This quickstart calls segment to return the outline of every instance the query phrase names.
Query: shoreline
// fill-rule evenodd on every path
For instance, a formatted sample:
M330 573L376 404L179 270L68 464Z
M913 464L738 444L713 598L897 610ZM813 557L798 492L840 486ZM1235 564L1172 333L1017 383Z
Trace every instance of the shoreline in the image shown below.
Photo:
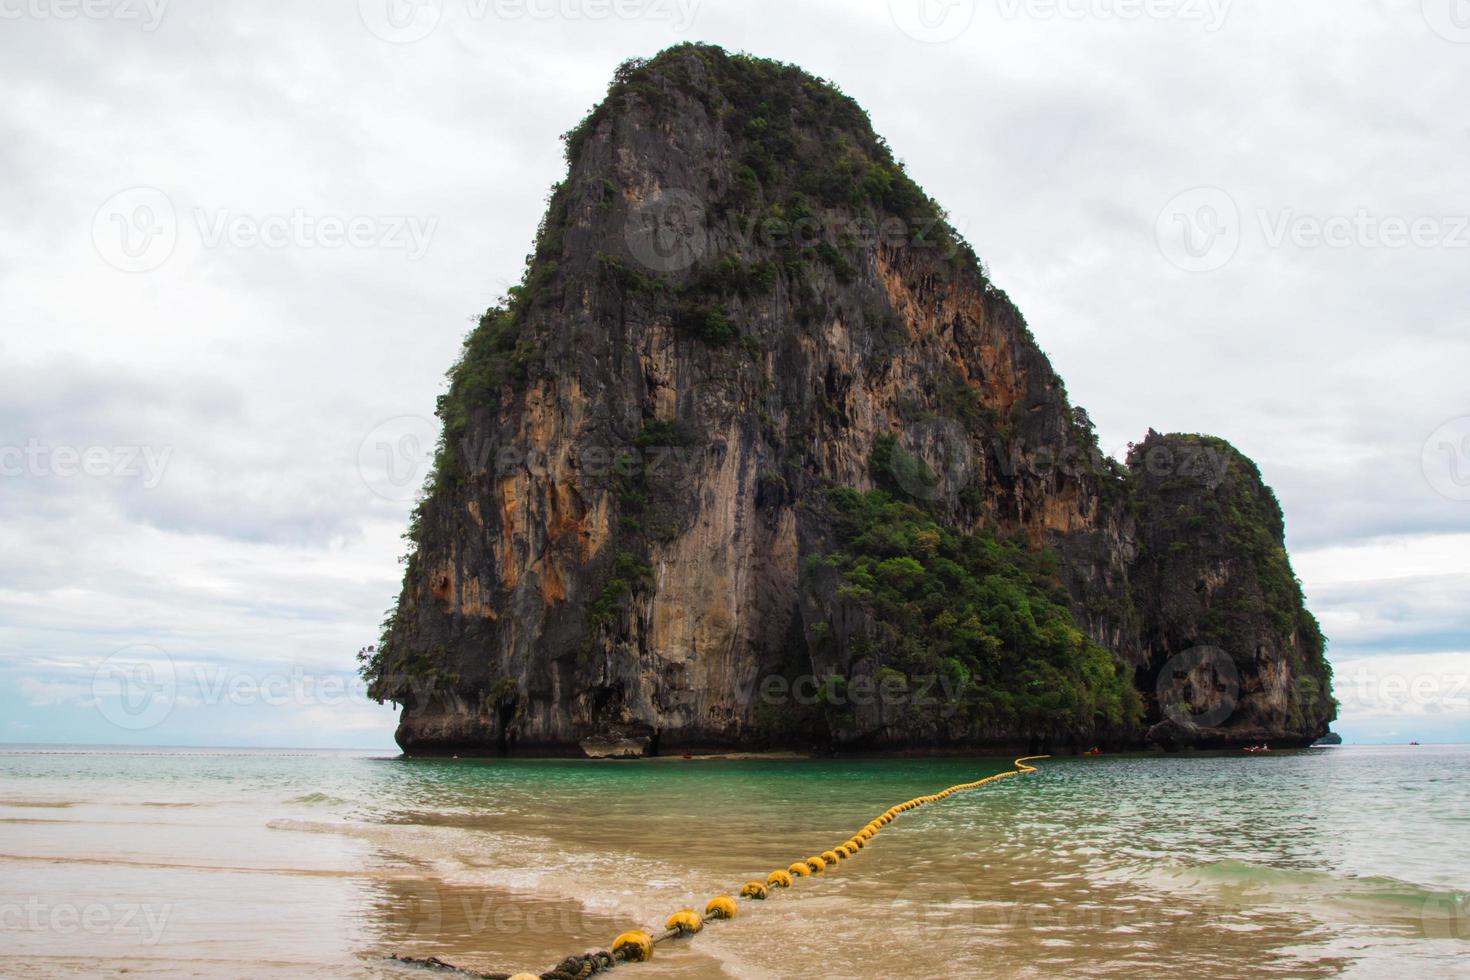
M401 752L396 758L414 761L449 760L558 761L600 763L653 763L731 761L850 761L987 759L1004 758L1014 753L1025 754L1030 750L1022 748L967 747L963 748L869 750L858 752L830 752L783 750L740 750L597 757L561 752L522 751L507 753L488 751ZM1249 754L1243 748L1192 747L1184 749L1136 748L1103 752L1095 756L1082 752L1042 752L1037 754L1056 759L1077 758L1221 758ZM1295 753L1313 749L1329 749L1343 746L1307 744L1273 747L1270 753Z

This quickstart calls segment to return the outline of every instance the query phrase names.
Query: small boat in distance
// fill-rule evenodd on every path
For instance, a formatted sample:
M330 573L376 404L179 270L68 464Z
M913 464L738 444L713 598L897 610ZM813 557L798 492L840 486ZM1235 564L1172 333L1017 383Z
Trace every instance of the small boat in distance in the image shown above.
M1243 749L1247 753L1269 753L1271 750L1269 746L1264 744L1257 746L1250 746Z

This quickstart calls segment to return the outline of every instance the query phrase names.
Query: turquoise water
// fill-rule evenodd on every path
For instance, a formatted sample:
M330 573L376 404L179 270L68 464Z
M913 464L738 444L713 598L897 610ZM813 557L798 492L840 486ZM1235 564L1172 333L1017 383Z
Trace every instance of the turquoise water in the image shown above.
M604 945L625 928L658 926L667 915L836 844L893 803L1011 767L1008 759L528 761L524 760L410 760L345 753L50 750L0 749L0 928L7 976L90 976L125 963L131 975L426 976L385 959L388 955L435 956L478 970L542 970L565 954ZM1046 760L1036 774L1014 777L903 816L854 859L764 903L745 902L740 916L625 972L629 977L1222 975L1467 976L1470 944L1470 748L1327 748L1262 756L1130 756Z

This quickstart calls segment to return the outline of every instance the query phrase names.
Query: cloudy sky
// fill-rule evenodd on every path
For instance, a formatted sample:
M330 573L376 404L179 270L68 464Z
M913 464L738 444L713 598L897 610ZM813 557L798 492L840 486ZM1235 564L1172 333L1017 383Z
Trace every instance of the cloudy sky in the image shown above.
M618 62L693 38L798 63L852 94L1026 312L1039 339L1113 451L1152 428L1222 434L1257 460L1284 503L1295 566L1330 639L1349 741L1470 740L1470 224L1470 2L1461 0L414 0L182 4L160 0L0 0L0 741L390 747L393 711L366 702L352 681L354 651L372 640L398 586L400 537L434 432L432 405L471 319L517 279L549 187L564 172L559 139L599 98ZM169 694L167 713L119 698L139 685Z

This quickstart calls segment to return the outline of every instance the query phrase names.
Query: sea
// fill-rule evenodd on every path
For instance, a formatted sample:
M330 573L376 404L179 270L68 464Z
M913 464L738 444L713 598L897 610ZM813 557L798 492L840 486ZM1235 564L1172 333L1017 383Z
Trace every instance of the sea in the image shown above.
M411 758L373 752L0 746L0 977L430 977L442 975L394 958L436 958L472 972L538 972L634 928L658 931L667 917L840 843L894 803L1012 768L1010 758L665 758L631 761ZM1470 977L1470 746L1329 747L1255 754L1112 755L1042 759L1035 773L1012 776L902 815L854 857L761 901L742 900L737 917L658 948L651 962L619 966L616 976L642 978L891 977Z

